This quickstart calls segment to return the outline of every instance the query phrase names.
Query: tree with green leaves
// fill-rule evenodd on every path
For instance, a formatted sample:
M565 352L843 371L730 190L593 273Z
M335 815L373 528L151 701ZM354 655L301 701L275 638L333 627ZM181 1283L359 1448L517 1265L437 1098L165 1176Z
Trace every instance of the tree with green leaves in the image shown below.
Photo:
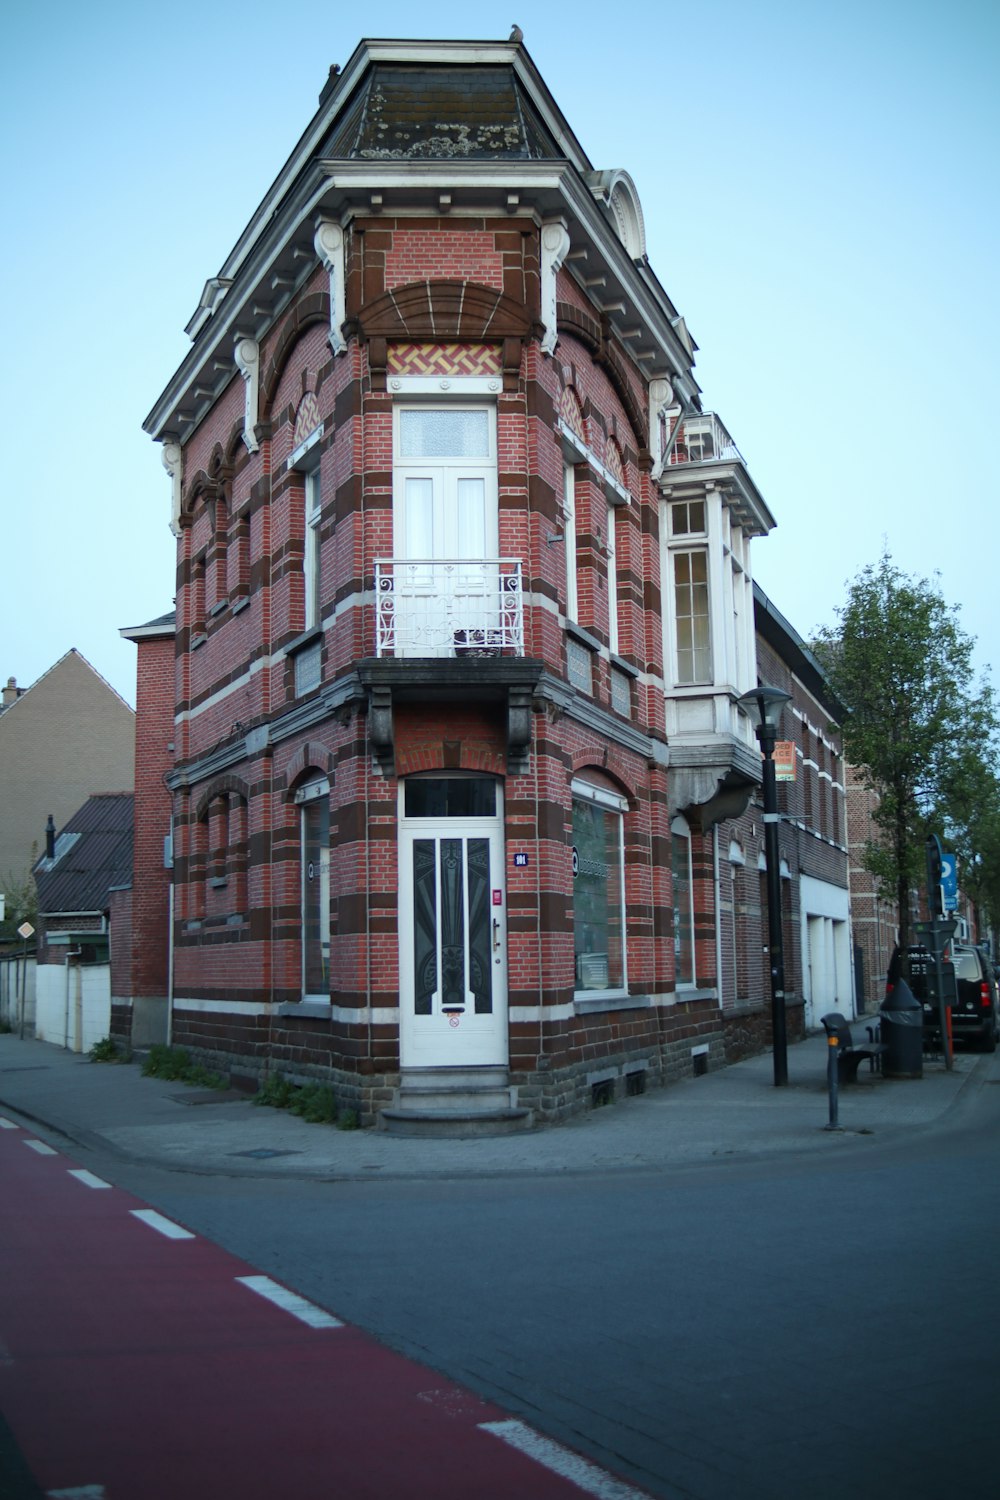
M0 882L0 891L4 895L5 916L0 925L0 945L18 942L17 928L26 920L37 926L38 907L37 890L32 872L33 865L37 859L37 848L33 847L31 864L20 878L11 871Z
M980 770L985 774L996 756L997 717L992 691L985 682L974 683L972 663L974 640L959 628L957 607L947 604L936 581L908 576L896 567L886 549L877 563L868 565L849 583L846 603L837 610L838 624L821 632L815 647L835 690L850 711L843 726L845 754L878 798L873 817L882 837L868 845L866 862L886 897L898 903L901 947L910 942L910 890L923 883L925 838L931 829L955 831L969 805L965 799Z
M942 807L943 841L957 855L961 888L975 904L981 927L1000 928L1000 776L995 765L983 757L978 745L970 743L954 768L944 792Z

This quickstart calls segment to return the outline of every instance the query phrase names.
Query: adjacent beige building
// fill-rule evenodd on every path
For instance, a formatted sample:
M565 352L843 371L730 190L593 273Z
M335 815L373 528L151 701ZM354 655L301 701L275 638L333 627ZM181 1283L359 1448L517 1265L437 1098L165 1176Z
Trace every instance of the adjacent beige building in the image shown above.
M8 679L0 711L0 882L24 882L34 861L45 852L45 824L51 812L58 831L93 793L132 792L134 781L135 713L76 649L71 649L28 689L19 689L14 678Z

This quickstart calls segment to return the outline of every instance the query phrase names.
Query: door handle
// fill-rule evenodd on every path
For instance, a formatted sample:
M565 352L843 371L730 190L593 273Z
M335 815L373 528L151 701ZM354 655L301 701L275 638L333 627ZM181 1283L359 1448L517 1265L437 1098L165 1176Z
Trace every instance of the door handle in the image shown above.
M500 927L500 923L498 918L493 918L493 949L494 953L499 951L501 942Z

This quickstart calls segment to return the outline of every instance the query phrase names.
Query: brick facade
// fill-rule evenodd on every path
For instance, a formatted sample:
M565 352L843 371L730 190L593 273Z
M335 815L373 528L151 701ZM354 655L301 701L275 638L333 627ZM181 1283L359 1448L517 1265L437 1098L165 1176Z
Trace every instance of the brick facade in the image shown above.
M407 1055L414 975L401 896L406 788L425 776L489 778L502 808L503 870L493 872L493 948L506 961L505 1089L541 1120L722 1063L739 1031L737 993L724 1005L730 952L747 972L760 925L747 924L719 957L718 834L713 819L691 821L682 938L671 871L673 798L665 704L660 475L669 425L697 401L690 351L666 295L648 280L613 197L632 191L620 181L598 205L587 159L561 160L572 135L550 140L525 109L504 127L507 156L485 153L479 175L451 186L455 167L439 137L412 148L367 148L364 183L344 142L367 75L378 68L363 43L319 113L349 165L321 211L332 262L312 255L313 221L296 219L292 179L268 253L282 261L267 299L255 290L250 262L234 264L219 303L196 314L194 352L146 423L174 451L177 590L171 768L166 772L159 729L142 738L141 773L160 827L155 777L170 787L174 831L173 1038L250 1084L272 1071L327 1080L366 1123L400 1098L417 1054ZM460 628L444 650L410 653L381 643L385 587L395 591L408 544L397 410L418 409L488 411L495 443L485 483L495 484L497 557L519 565L519 639ZM535 87L517 44L491 44L493 101ZM730 460L721 488L740 486L751 535L767 531L766 508ZM139 708L160 715L163 657L140 644L139 671L155 679ZM582 805L608 845L579 866L575 827ZM163 970L135 944L133 994L157 994ZM137 919L163 895L150 834L145 883L133 896ZM233 333L244 340L257 375L219 376ZM436 1068L451 1066L447 1025L463 1043L471 1011L443 1016ZM522 162L550 155L564 205ZM834 855L802 848L793 865L819 874ZM584 931L581 893L587 880L597 932ZM746 725L725 753L749 765ZM605 289L616 276L644 321ZM687 943L692 975L678 977L677 955ZM716 689L732 703L750 677ZM760 1009L760 974L741 998ZM410 174L397 160L411 150L424 164ZM747 869L756 869L754 834L745 834ZM323 918L312 938L317 889Z

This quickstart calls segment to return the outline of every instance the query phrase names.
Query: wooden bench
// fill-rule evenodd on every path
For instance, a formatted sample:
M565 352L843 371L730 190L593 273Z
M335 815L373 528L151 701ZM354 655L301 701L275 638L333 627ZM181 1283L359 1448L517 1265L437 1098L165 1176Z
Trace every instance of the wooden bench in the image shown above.
M856 1083L859 1066L863 1060L869 1059L874 1072L876 1061L888 1050L886 1044L880 1042L854 1043L848 1022L841 1013L833 1012L821 1018L828 1038L837 1038L837 1061L839 1082Z

